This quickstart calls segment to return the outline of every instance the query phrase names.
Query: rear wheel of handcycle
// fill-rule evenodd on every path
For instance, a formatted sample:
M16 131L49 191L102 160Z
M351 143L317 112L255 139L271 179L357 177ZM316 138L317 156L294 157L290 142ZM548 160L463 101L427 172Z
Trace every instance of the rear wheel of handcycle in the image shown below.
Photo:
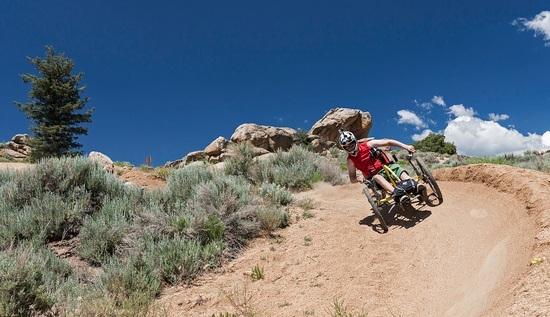
M378 206L369 190L369 188L365 186L363 190L363 192L367 198L368 201L371 206L374 213L376 217L379 221L380 225L384 232L388 232L388 227L382 215Z
M428 197L426 204L431 207L435 207L443 203L443 198L442 193L435 179L428 168L426 166L419 158L414 158L422 174L421 176L425 183L429 185L432 190L432 192Z

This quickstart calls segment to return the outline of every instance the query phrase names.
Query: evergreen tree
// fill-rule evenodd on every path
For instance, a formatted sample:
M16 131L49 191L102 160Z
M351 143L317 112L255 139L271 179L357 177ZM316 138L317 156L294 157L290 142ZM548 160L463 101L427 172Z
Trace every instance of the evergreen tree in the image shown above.
M85 87L79 85L84 75L81 73L73 74L74 63L71 59L55 52L54 48L46 46L46 57L28 58L30 63L36 67L38 74L23 74L21 77L24 82L31 84L28 103L15 103L33 122L31 145L32 149L31 156L32 161L47 157L56 157L81 154L80 150L81 144L77 143L77 136L87 134L87 128L83 127L82 123L91 122L92 109L84 111L88 98L80 96Z

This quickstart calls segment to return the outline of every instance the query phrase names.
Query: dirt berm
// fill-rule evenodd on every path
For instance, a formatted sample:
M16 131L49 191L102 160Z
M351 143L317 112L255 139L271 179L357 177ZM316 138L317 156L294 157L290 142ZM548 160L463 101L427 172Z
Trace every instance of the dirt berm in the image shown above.
M204 275L193 285L166 289L156 304L165 307L169 316L210 316L217 313L253 310L260 316L327 316L335 299L343 301L350 311L363 311L375 316L550 316L550 175L506 166L474 165L435 171L445 196L445 202L441 206L389 217L390 231L385 234L378 233L371 212L361 192L361 185L332 186L322 183L310 191L298 195L298 199L309 198L315 200L314 217L296 220L290 227L279 232L280 237L255 240L237 259L225 264L220 270ZM251 269L256 265L264 269L265 278L253 282L250 276ZM534 258L547 259L540 263L530 264Z

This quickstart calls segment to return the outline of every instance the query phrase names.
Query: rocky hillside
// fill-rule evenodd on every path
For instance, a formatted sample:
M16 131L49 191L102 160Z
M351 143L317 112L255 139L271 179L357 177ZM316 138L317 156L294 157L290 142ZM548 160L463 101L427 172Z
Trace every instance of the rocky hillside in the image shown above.
M322 153L336 145L338 134L338 129L342 128L354 132L358 138L366 137L372 125L372 119L370 113L358 109L342 108L334 108L329 111L311 127L309 131L304 133L288 127L277 127L246 123L238 126L229 139L220 136L214 140L203 149L191 152L180 159L166 163L165 167L181 167L196 161L205 161L215 164L223 162L234 155L232 149L234 144L248 143L254 147L255 156L262 156L280 150L287 150L294 144L308 144L311 149L318 153Z

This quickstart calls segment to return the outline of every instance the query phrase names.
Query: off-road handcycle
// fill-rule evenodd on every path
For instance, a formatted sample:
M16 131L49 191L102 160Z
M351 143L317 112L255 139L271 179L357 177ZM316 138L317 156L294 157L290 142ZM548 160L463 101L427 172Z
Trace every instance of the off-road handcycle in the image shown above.
M419 207L426 205L432 207L442 204L443 198L440 188L430 171L423 161L412 153L408 153L406 157L406 161L415 175L408 175L419 184L424 184L426 191L424 194L417 192L416 188L409 189L404 193L409 199L403 200L407 203L397 203L391 193L386 192L377 182L371 179L367 179L363 181L365 185L363 192L367 198L377 219L379 220L380 226L384 232L388 232L388 225L381 212L382 209L386 208L390 209L394 206L398 207L403 211L407 208L417 205ZM390 164L399 162L396 155L392 154L392 159L388 158L387 154L381 151L380 155L385 155L386 164L384 164L382 172L384 177L395 187L400 186L401 180L389 166Z

